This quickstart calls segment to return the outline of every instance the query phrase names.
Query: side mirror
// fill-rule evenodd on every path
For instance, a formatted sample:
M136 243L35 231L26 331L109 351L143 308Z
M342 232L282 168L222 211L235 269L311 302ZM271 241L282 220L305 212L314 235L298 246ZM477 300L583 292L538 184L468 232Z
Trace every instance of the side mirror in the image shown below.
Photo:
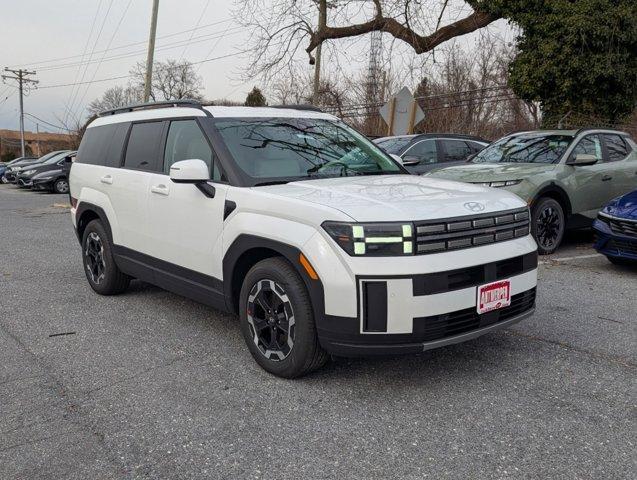
M205 182L210 179L210 176L208 167L204 161L199 159L192 159L188 160L184 160L176 162L170 167L170 177L173 182L178 183L194 183Z
M598 160L595 155L587 154L578 154L573 158L572 156L567 163L568 165L577 166L584 166L596 164Z
M403 165L403 159L399 155L393 154L389 154L392 158L400 164Z
M410 155L408 155L403 158L403 164L406 166L411 166L419 164L421 162L421 158L416 156Z

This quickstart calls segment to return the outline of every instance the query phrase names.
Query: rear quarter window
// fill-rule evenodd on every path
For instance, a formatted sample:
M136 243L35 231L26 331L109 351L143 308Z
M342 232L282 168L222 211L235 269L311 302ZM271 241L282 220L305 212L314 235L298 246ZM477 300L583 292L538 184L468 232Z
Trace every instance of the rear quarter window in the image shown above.
M84 134L76 158L76 163L81 163L112 167L119 167L125 138L130 124L126 122L93 127L88 128Z

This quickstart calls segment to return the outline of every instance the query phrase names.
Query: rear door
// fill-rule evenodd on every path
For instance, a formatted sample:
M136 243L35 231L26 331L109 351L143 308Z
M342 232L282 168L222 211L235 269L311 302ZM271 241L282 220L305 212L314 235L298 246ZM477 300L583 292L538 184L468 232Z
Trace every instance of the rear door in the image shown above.
M611 168L612 176L611 186L612 190L611 196L614 198L625 194L637 188L637 153L634 152L632 147L624 137L616 134L602 134L606 150L607 158Z
M122 167L111 174L103 176L100 180L111 193L111 202L116 213L121 240L121 245L136 251L148 254L152 251L151 245L154 240L150 232L147 214L147 197L151 174L161 168L160 146L165 122L161 121L133 122L128 133Z
M150 182L147 187L149 231L153 240L149 242L148 249L150 255L175 265L219 279L222 279L222 253L221 246L224 209L227 185L220 182L222 175L212 147L199 125L197 119L180 119L167 122L167 132L164 146L161 154L162 164L160 171L150 175ZM169 175L170 166L174 163L186 159L201 159L208 165L211 176L211 183L215 188L214 198L207 197L193 184L171 182ZM176 274L189 275L182 271Z

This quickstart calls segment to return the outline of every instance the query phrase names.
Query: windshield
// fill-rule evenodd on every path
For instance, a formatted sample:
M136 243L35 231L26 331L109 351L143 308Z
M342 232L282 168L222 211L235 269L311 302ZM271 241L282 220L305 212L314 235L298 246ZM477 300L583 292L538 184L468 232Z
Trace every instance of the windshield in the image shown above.
M58 157L62 152L58 151L54 151L47 154L41 157L39 157L35 163L44 163L49 161L50 159Z
M387 152L391 154L400 154L405 147L412 141L412 137L396 137L392 138L382 139L375 142L375 143Z
M471 161L475 163L556 163L559 161L573 139L571 135L550 135L522 134L503 138L490 145L475 155Z
M260 179L289 181L300 179L363 175L388 174L404 173L401 167L363 136L340 122L322 119L298 118L257 118L253 119L231 119L215 121L215 125L238 166L248 175L257 180L257 184L269 182Z
M43 164L48 165L53 164L59 161L64 158L67 154L66 152L62 153L59 153L48 159L44 162L43 163Z

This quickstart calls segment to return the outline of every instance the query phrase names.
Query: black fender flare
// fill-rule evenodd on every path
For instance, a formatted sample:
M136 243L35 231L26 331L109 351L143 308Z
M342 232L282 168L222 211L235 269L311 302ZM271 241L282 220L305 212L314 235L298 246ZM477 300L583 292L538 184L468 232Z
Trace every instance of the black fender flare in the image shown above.
M113 238L110 223L106 214L102 208L96 205L86 202L80 202L76 210L75 219L76 217L76 234L81 245L83 231L86 226L81 224L83 215L87 212L93 212L101 221L107 233L111 245L113 245Z
M538 192L530 203L531 210L535 204L541 197L553 194L559 197L565 208L565 216L567 220L572 213L572 207L569 196L565 190L561 187L553 182L547 185L538 191Z
M226 252L223 259L223 286L228 310L236 313L236 292L232 290L235 283L233 276L235 268L240 258L248 251L265 248L274 252L279 256L286 258L297 272L305 284L311 299L315 322L318 324L324 316L324 295L322 281L311 279L299 262L299 257L302 252L299 248L280 242L263 237L247 234L241 234L235 239Z

